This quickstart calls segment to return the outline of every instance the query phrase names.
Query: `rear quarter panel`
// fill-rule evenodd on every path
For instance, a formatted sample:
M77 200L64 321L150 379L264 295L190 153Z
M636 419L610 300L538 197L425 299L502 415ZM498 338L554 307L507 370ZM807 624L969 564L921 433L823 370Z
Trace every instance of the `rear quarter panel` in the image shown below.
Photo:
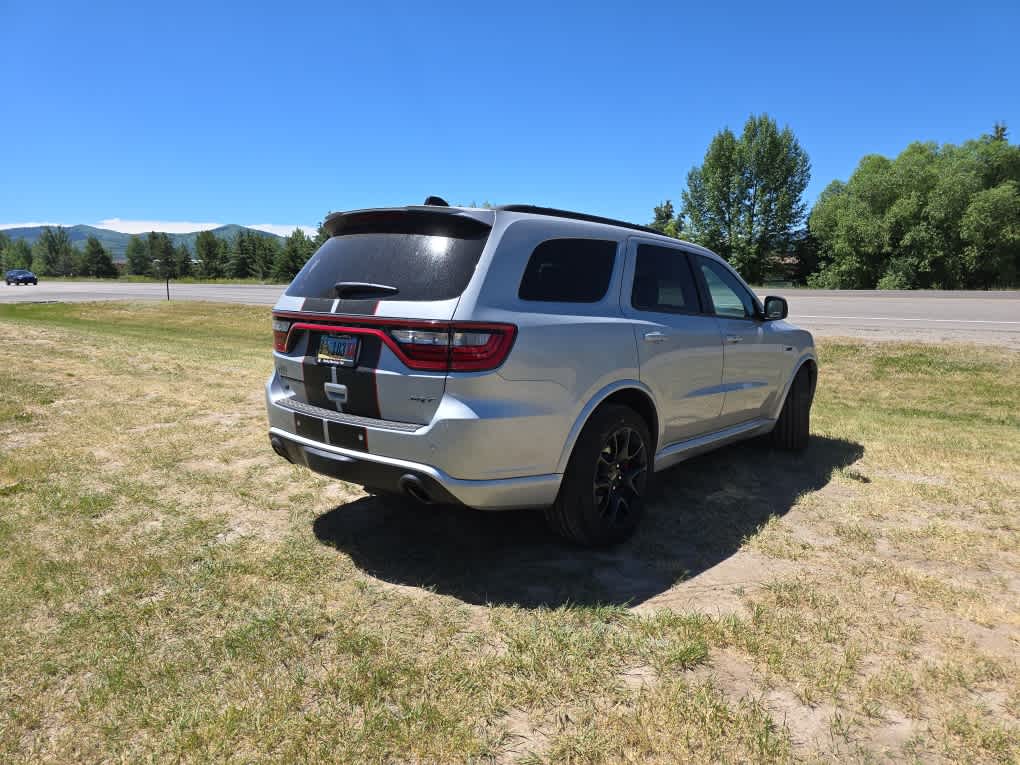
M638 355L631 321L621 313L619 301L625 255L624 237L571 221L519 219L507 214L502 226L497 218L499 246L484 255L478 271L485 276L469 285L457 309L456 320L506 322L518 325L518 336L509 357L495 373L481 376L450 375L446 392L472 408L492 413L493 455L535 473L559 472L565 443L586 405L600 392L624 380L639 385ZM618 249L613 272L605 297L597 303L570 303L522 301L517 294L527 262L538 243L555 238L585 238L616 241Z

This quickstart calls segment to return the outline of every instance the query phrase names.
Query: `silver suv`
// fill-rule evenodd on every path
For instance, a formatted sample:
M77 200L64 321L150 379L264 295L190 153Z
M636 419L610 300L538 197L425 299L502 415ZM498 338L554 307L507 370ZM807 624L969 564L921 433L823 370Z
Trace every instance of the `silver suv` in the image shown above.
M762 304L728 264L710 251L629 223L558 210L519 205L488 209L458 208L431 197L426 205L331 214L324 225L330 236L294 279L273 310L275 370L266 387L271 446L287 460L378 493L398 493L423 503L458 503L479 509L542 508L553 530L581 544L607 544L626 538L641 518L651 473L723 444L769 433L774 446L805 448L817 371L812 335L785 322L786 300L768 296Z

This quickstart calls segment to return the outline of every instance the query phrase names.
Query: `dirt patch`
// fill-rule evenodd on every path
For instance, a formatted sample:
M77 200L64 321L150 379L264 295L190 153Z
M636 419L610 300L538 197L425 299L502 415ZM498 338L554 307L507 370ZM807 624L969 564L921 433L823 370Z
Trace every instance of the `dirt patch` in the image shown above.
M730 614L747 615L747 597L775 578L796 574L800 567L793 562L769 557L748 549L742 549L717 565L672 587L668 590L643 602L634 609L638 613L650 613L661 608L682 612L694 611L720 617Z
M500 740L499 753L495 759L496 763L507 765L528 757L541 758L548 749L550 741L549 736L540 725L536 723L528 712L520 709L513 709L494 723L493 728L500 732L497 736Z

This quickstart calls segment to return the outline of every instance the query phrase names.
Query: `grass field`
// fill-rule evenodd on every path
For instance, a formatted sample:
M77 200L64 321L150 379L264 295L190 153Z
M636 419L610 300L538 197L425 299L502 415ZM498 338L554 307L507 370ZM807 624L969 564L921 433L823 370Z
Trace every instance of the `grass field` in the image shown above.
M1017 762L1020 749L1020 355L986 349L824 341L811 448L794 457L751 442L696 459L661 475L649 516L636 537L621 548L588 553L556 542L533 513L486 514L388 503L286 464L272 453L266 439L261 387L271 367L268 311L257 307L154 304L0 305L0 761L262 761L489 762L942 761Z

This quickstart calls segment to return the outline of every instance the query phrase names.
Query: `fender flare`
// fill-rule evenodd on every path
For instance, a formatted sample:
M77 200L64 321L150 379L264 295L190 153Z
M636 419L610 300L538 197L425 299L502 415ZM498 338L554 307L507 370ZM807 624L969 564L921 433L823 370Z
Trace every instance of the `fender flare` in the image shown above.
M659 409L654 395L647 385L636 379L621 379L608 384L600 389L590 397L587 404L582 408L568 434L556 468L557 473L564 473L577 440L583 428L587 423L591 415L606 399L619 392L627 390L634 390L646 396L650 401L657 417ZM660 433L653 433L656 443L659 441ZM657 429L661 429L660 423Z
M783 387L782 396L777 399L777 404L774 410L770 414L770 419L777 420L784 406L791 387L794 380L804 366L809 363L813 363L816 370L818 365L815 353L811 351L804 352L794 365ZM817 372L816 374L815 383L817 382Z

